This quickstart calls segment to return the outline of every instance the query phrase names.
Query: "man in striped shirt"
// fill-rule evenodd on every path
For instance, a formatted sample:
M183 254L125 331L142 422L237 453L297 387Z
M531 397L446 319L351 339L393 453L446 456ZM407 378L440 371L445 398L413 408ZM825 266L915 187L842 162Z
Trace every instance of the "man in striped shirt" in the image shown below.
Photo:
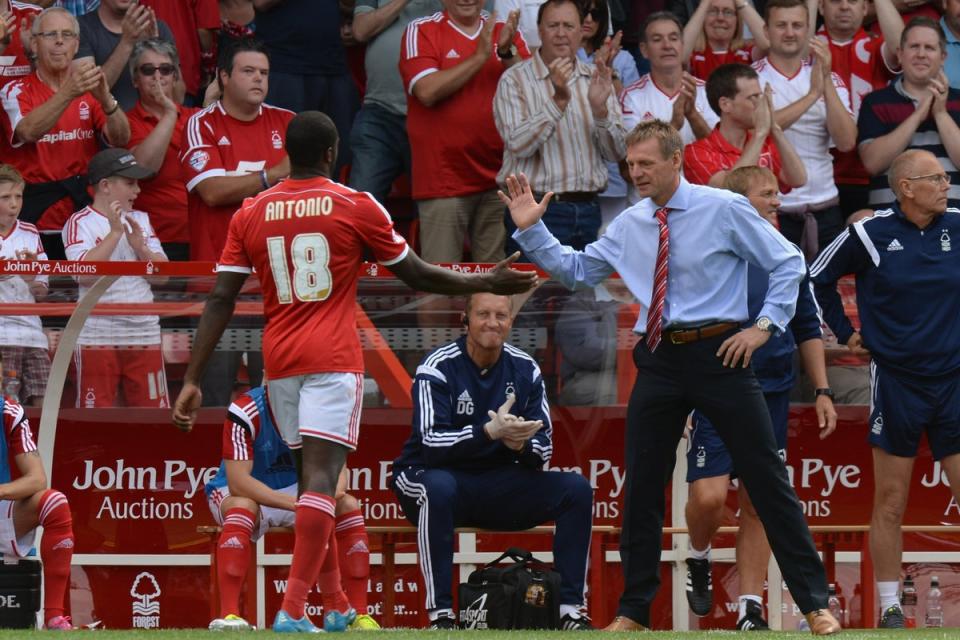
M525 173L537 194L554 193L544 217L545 225L565 244L581 249L596 238L602 221L597 194L607 186L608 174L605 162L620 162L625 156L625 133L620 108L613 88L611 68L604 63L606 55L594 57L600 62L595 66L577 60L576 52L580 44L582 19L579 7L571 0L548 0L540 8L537 20L542 46L531 58L506 70L501 77L494 100L494 121L504 142L503 164L497 177L498 184L505 185L507 175ZM504 219L509 233L515 229L509 215ZM508 238L508 253L517 249L516 244Z
M906 149L923 149L934 154L951 177L951 185L948 192L949 206L960 207L960 176L956 168L960 163L960 90L951 88L942 69L947 55L945 36L938 23L928 18L920 17L911 21L902 32L899 52L903 74L887 87L868 94L863 101L858 120L859 136L858 145L861 160L871 176L869 202L871 209L883 209L892 206L896 198L888 183L887 172L895 158Z

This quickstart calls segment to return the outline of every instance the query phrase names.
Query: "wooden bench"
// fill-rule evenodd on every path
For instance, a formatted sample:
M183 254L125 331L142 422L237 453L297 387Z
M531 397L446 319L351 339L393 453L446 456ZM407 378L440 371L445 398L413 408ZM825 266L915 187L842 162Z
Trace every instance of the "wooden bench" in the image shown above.
M810 525L810 530L822 553L828 582L836 582L836 554L839 546L853 546L861 552L860 575L862 594L862 612L875 611L876 594L873 568L869 550L869 525ZM602 624L612 616L606 607L604 585L609 584L607 577L608 571L607 552L618 549L621 528L613 526L593 526L591 539L588 606L592 617ZM413 525L367 526L368 536L378 539L382 557L384 591L382 623L384 627L393 627L396 621L395 612L396 595L393 588L396 575L396 550L398 544L415 544L417 529ZM221 530L219 526L197 526L197 532L209 536L211 541L211 582L212 588L211 617L216 617L219 609L216 569L217 538ZM482 533L492 535L546 535L555 533L555 526L544 525L521 531L496 531L473 528L456 528L455 533ZM960 527L939 525L903 525L902 533L960 534ZM685 535L689 533L687 527L663 527L663 535ZM718 529L717 535L737 534L739 526L723 526ZM292 535L293 528L270 528L267 533L282 533ZM865 627L874 627L874 616L864 616ZM422 580L418 570L418 581Z

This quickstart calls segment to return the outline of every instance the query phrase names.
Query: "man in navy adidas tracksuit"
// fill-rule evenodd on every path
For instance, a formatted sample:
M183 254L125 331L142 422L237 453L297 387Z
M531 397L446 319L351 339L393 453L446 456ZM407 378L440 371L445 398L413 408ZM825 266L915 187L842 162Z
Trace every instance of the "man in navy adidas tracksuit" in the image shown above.
M950 179L934 155L926 151L909 150L894 159L888 178L897 200L893 208L877 211L873 217L855 223L822 252L810 271L825 318L841 342L858 352L871 354L872 403L869 440L873 448L875 495L870 535L871 554L877 577L881 613L880 627L903 628L905 619L896 598L902 555L901 523L907 502L912 468L921 435L925 430L932 453L945 470L955 497L960 500L960 299L960 210L946 207L951 188ZM862 327L858 333L845 316L835 284L839 278L849 273L856 274L857 301Z
M504 296L476 293L468 299L464 320L467 335L430 353L418 367L412 393L414 403L413 432L393 466L394 489L408 519L418 527L419 561L425 584L426 602L432 628L455 628L451 595L454 528L473 527L494 530L522 530L555 520L554 561L561 578L561 624L564 629L591 629L588 618L580 614L592 523L592 488L580 473L542 471L552 454L552 427L541 371L531 356L505 342L512 326L511 299Z

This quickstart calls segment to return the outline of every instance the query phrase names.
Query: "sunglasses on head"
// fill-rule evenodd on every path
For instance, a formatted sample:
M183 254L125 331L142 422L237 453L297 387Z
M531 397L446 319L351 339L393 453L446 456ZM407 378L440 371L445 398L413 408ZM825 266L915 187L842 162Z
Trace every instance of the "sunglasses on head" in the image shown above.
M150 64L141 64L138 68L139 73L144 76L153 76L158 70L162 76L171 76L176 70L174 65L166 63L158 65Z

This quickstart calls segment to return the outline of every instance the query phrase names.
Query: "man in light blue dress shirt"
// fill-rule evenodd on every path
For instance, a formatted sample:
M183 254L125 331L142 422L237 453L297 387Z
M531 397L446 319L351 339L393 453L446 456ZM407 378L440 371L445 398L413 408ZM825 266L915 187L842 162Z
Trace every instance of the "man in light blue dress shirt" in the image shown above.
M790 591L816 636L836 633L841 627L827 610L827 586L825 572L777 448L762 391L749 365L751 355L775 332L782 332L792 317L805 267L801 253L758 215L747 199L731 192L687 183L681 175L683 145L678 133L666 123L654 120L641 123L627 136L627 162L631 178L643 200L617 216L602 237L579 252L560 244L540 221L551 194L537 203L524 176L507 178L508 195L500 193L518 229L513 237L532 260L569 288L594 286L616 270L642 306L634 331L644 335L632 354L639 373L627 408L625 509L620 547L625 584L618 611L608 631L635 630L649 625L650 606L658 589L665 486L671 474L676 448L690 410L698 408L713 422L751 496ZM747 319L747 263L758 265L770 274L768 293L753 327L739 329ZM658 248L666 234L669 245L661 321L648 328L648 311L660 308L654 295ZM657 210L666 209L666 233L662 233ZM660 342L654 338L662 326Z

